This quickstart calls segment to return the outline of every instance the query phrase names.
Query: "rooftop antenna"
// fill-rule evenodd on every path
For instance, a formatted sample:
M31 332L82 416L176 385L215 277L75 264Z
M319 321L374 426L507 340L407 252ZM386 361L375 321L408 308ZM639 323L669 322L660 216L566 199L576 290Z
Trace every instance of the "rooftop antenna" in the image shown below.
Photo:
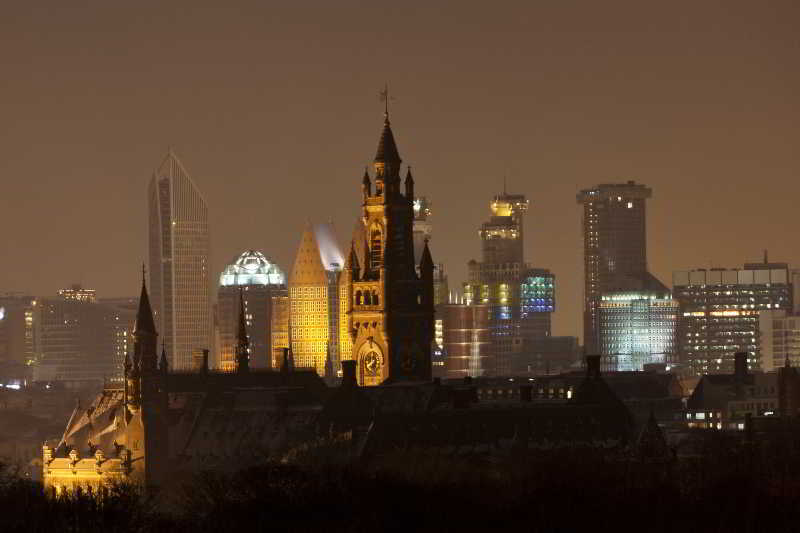
M763 258L764 264L768 264L768 250L766 249L764 249L764 253Z
M385 114L384 112L385 121L388 122L389 118L389 101L395 101L395 98L389 95L388 82L386 82L383 90L379 92L380 101L384 102L385 106Z

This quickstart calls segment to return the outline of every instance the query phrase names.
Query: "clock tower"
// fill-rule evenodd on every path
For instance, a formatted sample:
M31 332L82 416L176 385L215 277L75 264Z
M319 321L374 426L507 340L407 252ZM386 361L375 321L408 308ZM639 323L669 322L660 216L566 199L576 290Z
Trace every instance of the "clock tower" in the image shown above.
M431 379L431 347L434 333L433 262L426 240L418 274L414 260L413 237L413 222L414 180L409 166L401 189L401 161L390 124L387 110L373 168L374 178L366 170L362 180L362 215L355 232L349 256L341 280L347 300L347 326L353 342L352 358L356 363L358 385L368 386L405 381L427 381Z

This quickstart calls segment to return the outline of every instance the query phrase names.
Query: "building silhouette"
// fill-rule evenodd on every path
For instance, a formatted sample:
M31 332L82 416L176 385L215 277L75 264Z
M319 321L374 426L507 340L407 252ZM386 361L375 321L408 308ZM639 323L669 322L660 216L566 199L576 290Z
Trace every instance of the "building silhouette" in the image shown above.
M174 152L170 150L150 181L148 193L150 283L156 321L173 368L184 370L198 367L202 358L202 350L211 347L211 317L209 260L210 248L207 204Z
M365 386L379 385L386 382L431 380L431 352L434 338L434 264L426 238L423 243L419 263L414 260L414 179L409 167L402 185L400 174L401 161L387 112L373 165L374 177L365 170L362 180L362 219L356 230L341 283L347 296L347 325L353 345L351 358L356 361L356 376L358 384Z
M331 378L326 372L326 365L329 358L332 363L331 373L335 373L339 365L339 342L341 309L339 287L339 279L345 264L345 259L337 242L332 224L308 224L303 232L294 264L289 277L289 321L288 326L294 362L298 367L315 369L320 376Z
M0 295L0 363L9 363L23 365L29 365L35 361L35 342L33 322L36 299L29 295L5 293Z
M224 269L219 278L219 286L217 294L217 318L219 341L218 369L229 371L236 369L237 321L238 311L241 297L244 303L246 332L249 339L249 365L253 368L270 368L276 355L287 345L282 337L285 331L275 331L273 336L272 323L277 307L285 306L287 293L286 277L281 269L260 251L248 250L239 255Z
M516 359L524 358L534 350L537 342L551 335L551 315L555 308L555 277L549 270L532 267L524 261L524 214L530 205L524 195L510 194L505 191L490 201L491 218L481 226L479 233L482 245L482 262L472 260L468 264L468 281L464 286L464 296L467 304L481 304L489 306L490 348L490 359L487 363L486 372L491 375L508 375L513 371Z
M577 202L583 205L582 225L584 246L584 346L587 353L598 353L600 348L598 311L602 295L613 288L625 288L627 282L637 287L647 274L646 231L646 199L651 197L652 189L634 181L624 183L604 184L580 191L577 196Z

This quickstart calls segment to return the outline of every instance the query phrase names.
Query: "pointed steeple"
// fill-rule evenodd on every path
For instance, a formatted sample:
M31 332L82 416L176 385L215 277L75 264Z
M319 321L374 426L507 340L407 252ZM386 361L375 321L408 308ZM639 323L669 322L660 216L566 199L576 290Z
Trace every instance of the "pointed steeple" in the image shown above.
M237 340L237 368L238 372L243 373L249 371L249 356L248 352L249 344L246 327L244 301L242 288L240 286L240 300L239 321Z
M426 238L424 242L424 247L420 263L420 269L423 274L429 272L432 274L434 267L434 265L428 244L428 239Z
M146 284L144 267L143 265L142 282L142 287L139 302L139 306L135 323L134 334L141 333L148 333L153 335L157 334L154 322L153 314L149 299L148 293L146 288Z
M374 161L376 163L393 164L399 166L401 160L389 121L388 112L385 115L384 125L379 142L377 152Z

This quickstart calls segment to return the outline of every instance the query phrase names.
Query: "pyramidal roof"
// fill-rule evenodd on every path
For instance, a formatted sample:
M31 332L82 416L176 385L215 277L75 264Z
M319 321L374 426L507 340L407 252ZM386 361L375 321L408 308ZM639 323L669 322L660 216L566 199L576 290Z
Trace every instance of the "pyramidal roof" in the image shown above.
M384 126L381 135L376 155L374 161L377 162L385 162L400 163L401 161L399 154L387 114L384 121Z
M289 284L327 284L327 272L341 270L345 265L344 256L336 240L332 224L308 224L303 233L295 260L289 279Z
M134 330L135 333L140 332L156 333L156 329L154 323L153 315L145 283L143 279L141 292L139 302L139 306L136 318Z

